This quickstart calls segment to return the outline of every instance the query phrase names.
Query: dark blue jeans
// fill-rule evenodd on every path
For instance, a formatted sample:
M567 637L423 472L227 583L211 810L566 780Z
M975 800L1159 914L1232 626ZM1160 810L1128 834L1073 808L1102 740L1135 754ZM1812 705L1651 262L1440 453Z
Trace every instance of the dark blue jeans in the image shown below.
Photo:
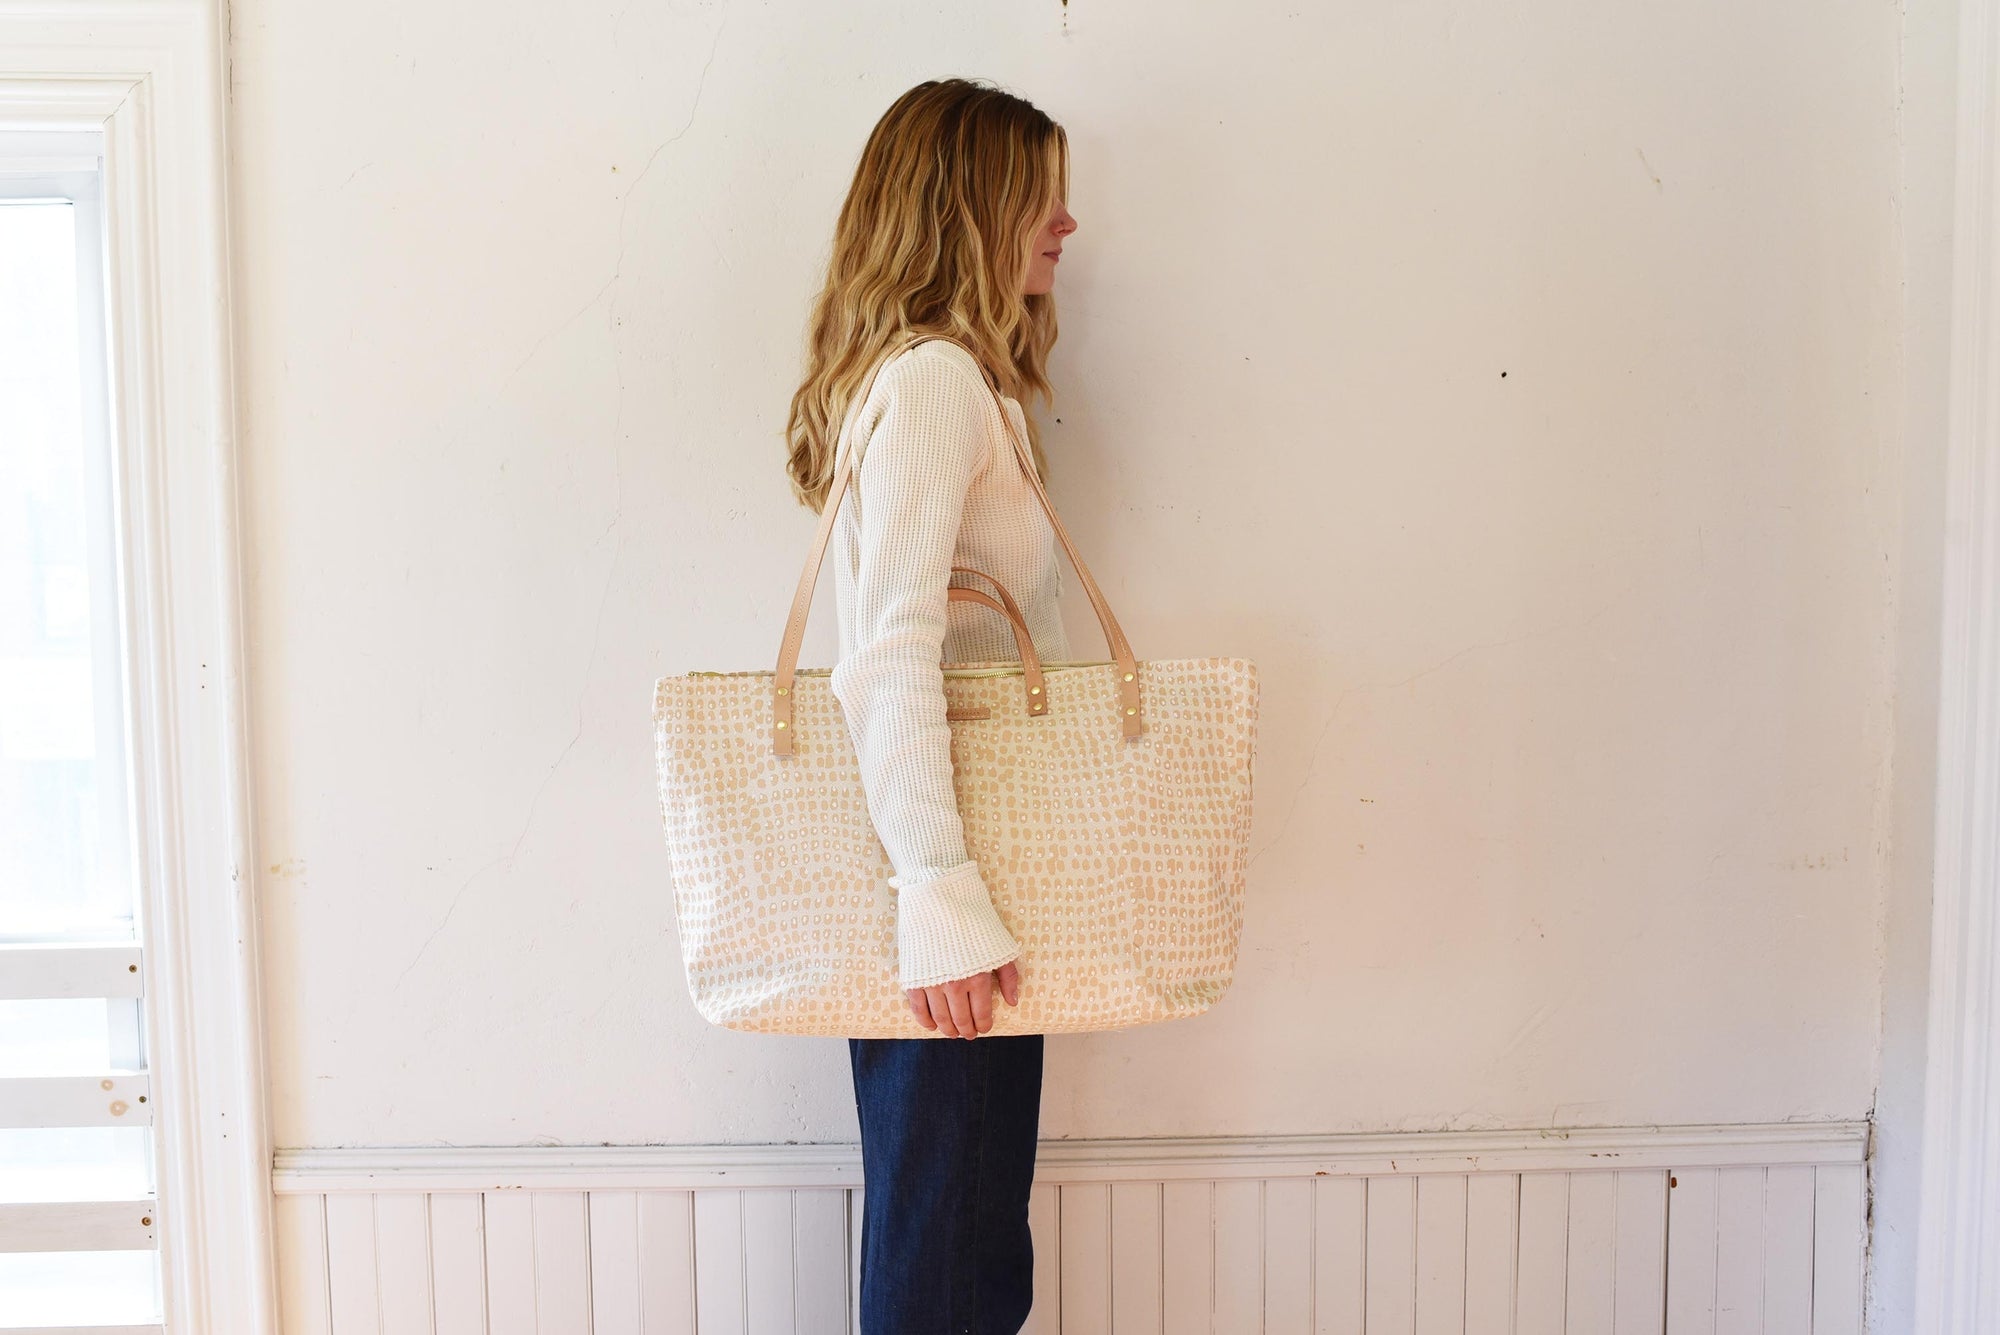
M1032 1305L1033 1252L1028 1213L1038 1133L1045 1035L1037 1033L973 1038L848 1038L860 1129L864 1180L860 1297L860 1335L1017 1335Z

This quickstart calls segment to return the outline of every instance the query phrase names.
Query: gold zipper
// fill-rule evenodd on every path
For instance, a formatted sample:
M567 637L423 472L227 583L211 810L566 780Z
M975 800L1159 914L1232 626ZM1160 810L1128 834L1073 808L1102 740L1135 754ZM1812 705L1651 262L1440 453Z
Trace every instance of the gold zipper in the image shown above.
M942 670L944 677L976 678L1022 674L1023 666L1018 664L982 667L959 667L945 666ZM1112 660L1052 660L1041 663L1044 673L1112 665ZM724 671L690 670L683 675L690 677L753 677L774 675L770 670ZM795 668L795 677L818 676L830 676L832 668Z
M1006 675L1019 675L1023 670L1022 665L1016 664L976 668L971 667L957 668L947 666L942 669L945 676L973 678ZM1113 665L1110 660L1054 660L1042 662L1041 666L1044 672L1060 671Z

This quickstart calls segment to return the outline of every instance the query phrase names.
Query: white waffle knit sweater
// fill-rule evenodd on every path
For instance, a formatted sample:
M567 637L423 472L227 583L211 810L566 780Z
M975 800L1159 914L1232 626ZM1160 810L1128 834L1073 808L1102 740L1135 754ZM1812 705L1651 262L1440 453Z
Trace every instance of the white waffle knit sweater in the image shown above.
M1003 616L977 604L947 600L950 583L990 590L982 582L950 573L952 564L970 566L999 580L1017 601L1038 654L1047 662L1069 656L1057 602L1061 587L1053 533L1009 440L1008 423L1027 440L1020 404L1009 396L998 402L972 355L954 341L928 340L898 353L882 367L866 400L851 412L847 444L859 461L836 522L833 542L841 653L830 679L854 743L871 819L894 868L899 984L907 990L970 977L1018 957L1021 947L997 914L977 864L968 855L954 785L940 664L986 660L1019 661L1018 649Z

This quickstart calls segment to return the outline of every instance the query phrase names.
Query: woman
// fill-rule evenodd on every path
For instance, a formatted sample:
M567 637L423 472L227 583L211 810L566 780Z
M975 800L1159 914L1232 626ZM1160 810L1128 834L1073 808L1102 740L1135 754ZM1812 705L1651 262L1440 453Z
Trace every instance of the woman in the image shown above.
M1064 131L1032 105L981 80L924 81L895 101L870 134L839 217L826 282L810 317L807 372L787 421L792 489L808 508L821 510L842 438L857 460L853 487L834 530L841 655L830 679L855 745L872 820L895 870L898 977L917 1022L940 1038L975 1040L968 1047L927 1037L849 1039L865 1179L860 1306L863 1335L1009 1335L1022 1327L1032 1302L1032 1247L1028 1220L1043 1067L1043 1034L990 1036L995 998L1019 1005L1019 945L997 914L978 867L968 856L955 798L940 663L1020 658L1010 627L990 610L947 598L955 564L989 574L1016 598L1037 653L1046 661L1067 659L1054 537L1011 442L1018 432L1041 470L1042 446L1019 396L1051 393L1043 369L1057 330L1051 290L1064 239L1078 226L1065 207L1069 156ZM878 361L884 361L864 402L852 402Z

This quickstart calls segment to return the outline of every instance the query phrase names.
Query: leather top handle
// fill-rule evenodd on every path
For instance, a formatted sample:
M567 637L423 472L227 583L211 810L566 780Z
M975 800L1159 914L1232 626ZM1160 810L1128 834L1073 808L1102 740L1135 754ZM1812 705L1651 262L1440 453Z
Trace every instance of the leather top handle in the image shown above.
M1045 714L1048 699L1038 657L1023 613L1005 586L996 578L972 567L953 565L950 570L984 580L992 586L998 600L964 587L948 587L948 599L977 601L1002 614L1009 622L1015 637L1026 680L1028 712L1032 715Z
M853 470L853 451L841 456L839 448L859 408L865 404L877 374L888 361L916 343L941 335L921 334L878 359L856 397L850 402L850 415L835 446L838 459L785 628L773 683L773 751L779 756L793 755L793 689L798 656L815 586L838 508ZM1000 403L1000 409L1017 459L1091 602L1117 669L1117 685L1123 737L1130 740L1145 732L1140 703L1137 661L1112 611L1062 523L1042 483L1031 454ZM989 381L988 390L999 396Z
M948 600L974 602L992 609L1008 621L1015 640L1023 672L1028 715L1039 716L1046 712L1046 694L1040 662L1025 622L1010 614L1000 601L980 590L952 585L948 590Z

